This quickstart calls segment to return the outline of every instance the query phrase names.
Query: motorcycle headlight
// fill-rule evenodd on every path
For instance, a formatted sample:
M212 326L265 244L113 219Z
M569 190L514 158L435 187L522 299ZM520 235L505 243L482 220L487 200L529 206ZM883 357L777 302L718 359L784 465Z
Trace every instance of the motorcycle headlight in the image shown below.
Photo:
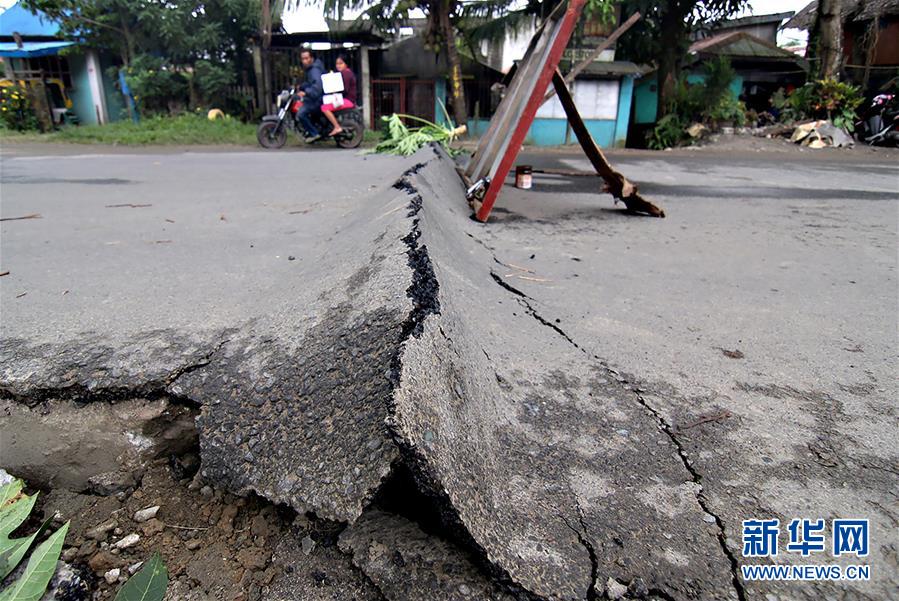
M289 92L285 91L283 91L278 95L277 100L277 105L279 108L283 106L287 101L289 97Z

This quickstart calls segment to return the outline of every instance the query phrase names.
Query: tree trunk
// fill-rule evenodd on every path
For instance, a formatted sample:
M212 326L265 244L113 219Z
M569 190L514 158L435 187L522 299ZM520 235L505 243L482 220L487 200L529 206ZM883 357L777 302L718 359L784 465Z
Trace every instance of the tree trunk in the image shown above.
M129 66L135 55L135 44L133 35L128 25L125 15L121 11L119 12L121 27L122 25L122 34L125 41L124 51L122 56L125 67Z
M263 115L268 113L268 103L265 90L263 67L262 50L259 45L254 44L252 49L254 73L255 79L257 98L257 108Z
M453 0L441 0L437 3L439 12L438 18L445 42L447 53L447 59L450 71L450 85L452 97L453 111L456 126L467 125L467 112L461 68L461 60L455 42L455 32L450 21L450 11Z
M681 48L687 36L686 26L684 22L684 17L675 8L670 8L664 15L661 22L660 49L657 59L657 83L658 91L657 120L671 111L674 94L679 77Z
M819 78L825 78L838 77L842 61L842 37L841 4L840 0L819 0L817 16L819 24L818 54L819 64Z
M271 45L272 25L271 5L270 0L261 0L261 32L262 42L260 55L261 63L261 79L257 80L261 90L264 101L262 105L264 112L268 114L272 100L270 58L270 54L269 50Z

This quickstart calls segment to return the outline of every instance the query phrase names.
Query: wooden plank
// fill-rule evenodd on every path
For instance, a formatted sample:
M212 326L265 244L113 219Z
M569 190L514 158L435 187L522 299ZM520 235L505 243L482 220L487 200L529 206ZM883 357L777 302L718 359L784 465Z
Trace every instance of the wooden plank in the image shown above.
M545 61L551 48L549 38L545 43L541 52L520 71L522 80L527 82L517 96L517 100L513 105L500 123L499 132L505 132L505 135L497 135L498 144L495 152L485 158L480 177L493 176L502 158L508 151L511 141L511 135L516 125L521 119L530 98L535 94L539 93L534 85L538 79L541 66Z
M505 134L515 118L520 117L521 109L529 96L531 91L522 92L522 88L530 84L537 75L537 71L530 69L530 78L519 72L524 71L527 66L545 59L545 49L547 45L547 30L555 28L559 18L563 14L564 3L560 3L539 27L532 37L522 60L510 70L511 80L506 94L497 108L485 135L481 137L478 147L466 168L466 173L473 182L479 180L490 174L496 156L504 152L509 137Z
M657 217L665 217L664 211L639 195L637 185L633 184L622 174L613 169L593 139L579 113L564 80L557 68L552 77L553 84L572 128L587 156L599 175L605 180L607 191L617 199L623 201L628 209L635 212L645 213Z
M592 52L590 56L577 65L566 75L564 79L566 86L570 85L575 80L577 76L593 63L600 55L605 50L618 40L617 39L633 26L641 17L641 12L635 12L631 17L622 24ZM548 101L555 93L555 89L548 91L544 98L544 102Z
M534 58L542 54L547 40L541 35L535 42L529 50L534 52L525 56L523 63L526 68L518 70L505 97L500 104L490 123L488 131L482 139L483 149L479 148L466 172L472 180L478 180L489 174L489 167L493 162L495 157L503 151L503 144L508 141L508 136L499 135L503 132L507 131L513 121L514 116L519 113L519 105L523 104L527 96L522 90L529 82L522 74L528 67L537 62Z
M519 119L518 119L511 137L492 178L481 205L476 212L476 218L480 221L486 221L498 195L527 135L528 131L541 104L546 90L553 78L562 55L587 0L571 0L564 15L553 34L552 41L546 61L540 65L540 73Z

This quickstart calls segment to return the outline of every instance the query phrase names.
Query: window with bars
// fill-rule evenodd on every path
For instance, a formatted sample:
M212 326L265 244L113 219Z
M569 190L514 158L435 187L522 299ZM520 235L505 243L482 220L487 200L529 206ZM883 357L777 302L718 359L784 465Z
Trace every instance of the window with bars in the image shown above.
M55 56L45 56L27 59L27 69L32 72L30 76L42 76L46 78L54 78L62 80L64 85L67 89L72 87L71 76L68 63L65 57Z

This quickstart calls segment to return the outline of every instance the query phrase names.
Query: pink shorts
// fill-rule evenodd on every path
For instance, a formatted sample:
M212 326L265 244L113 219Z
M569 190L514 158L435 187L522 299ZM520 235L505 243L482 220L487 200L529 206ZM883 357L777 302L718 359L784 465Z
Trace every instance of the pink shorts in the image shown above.
M344 99L342 106L336 108L331 104L323 104L321 108L322 111L329 111L333 112L339 110L354 108L355 104L347 99Z

